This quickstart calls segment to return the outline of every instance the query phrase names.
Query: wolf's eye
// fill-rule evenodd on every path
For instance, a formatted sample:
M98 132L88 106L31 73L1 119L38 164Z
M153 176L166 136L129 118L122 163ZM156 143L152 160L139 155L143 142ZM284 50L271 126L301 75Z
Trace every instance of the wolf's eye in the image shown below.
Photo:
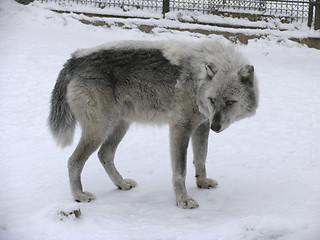
M225 103L226 106L230 106L237 102L237 101L230 100L226 102Z
M210 97L209 98L209 99L212 105L213 104L214 106L215 102L215 99Z

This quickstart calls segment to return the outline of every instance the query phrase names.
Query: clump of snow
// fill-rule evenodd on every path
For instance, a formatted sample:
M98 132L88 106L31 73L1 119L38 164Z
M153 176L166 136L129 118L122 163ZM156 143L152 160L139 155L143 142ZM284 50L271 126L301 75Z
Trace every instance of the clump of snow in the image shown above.
M208 175L219 181L219 188L212 190L201 190L196 187L193 171L191 148L188 153L188 165L187 186L189 194L197 200L201 207L192 211L176 208L171 181L168 128L133 125L119 147L116 157L116 164L123 176L135 179L139 183L138 187L127 192L118 190L107 177L96 156L91 156L84 169L82 179L85 190L95 193L97 200L81 204L73 202L68 183L67 160L75 147L80 134L79 128L76 133L75 142L72 146L63 150L56 147L48 130L47 123L50 95L57 76L64 63L75 50L117 40L151 40L176 39L194 41L205 39L225 39L215 35L204 36L187 32L173 31L163 31L160 27L148 35L135 28L128 30L115 26L108 28L85 25L68 14L59 14L31 5L24 6L9 0L2 0L0 4L0 110L1 152L0 185L0 239L8 240L59 239L142 239L265 240L318 240L320 236L320 156L319 152L320 132L320 74L319 70L320 52L292 42L283 37L274 36L267 39L251 40L247 46L238 46L255 67L260 86L260 105L256 116L235 124L223 133L210 135L209 151L207 161ZM81 209L81 218L61 221L58 212Z

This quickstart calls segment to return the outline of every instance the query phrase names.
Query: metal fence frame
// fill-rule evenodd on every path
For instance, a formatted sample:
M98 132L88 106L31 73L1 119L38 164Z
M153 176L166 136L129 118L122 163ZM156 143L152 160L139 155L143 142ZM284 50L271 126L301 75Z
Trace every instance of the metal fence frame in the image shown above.
M299 21L304 22L308 21L308 25L311 26L313 19L315 19L314 29L320 29L320 12L320 0L35 0L39 2L54 2L61 4L75 3L83 5L88 5L101 8L110 7L119 7L125 10L130 8L162 10L163 16L168 12L177 10L190 11L199 11L208 14L229 15L233 16L237 13L239 17L258 16L258 19L272 18L276 17L281 19L285 22ZM313 17L315 11L315 18Z

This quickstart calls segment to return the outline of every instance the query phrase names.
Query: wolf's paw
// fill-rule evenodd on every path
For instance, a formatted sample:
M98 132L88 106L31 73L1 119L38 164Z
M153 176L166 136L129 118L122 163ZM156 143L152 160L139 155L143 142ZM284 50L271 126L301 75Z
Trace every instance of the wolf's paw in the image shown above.
M197 184L198 188L204 189L215 188L218 186L218 182L214 180L209 178L206 178L202 180L198 179L197 180Z
M75 196L74 197L75 201L78 202L89 202L95 199L95 195L89 192L85 192L78 194Z
M134 180L130 179L124 179L122 183L117 185L120 190L129 190L137 185L137 184Z
M191 209L199 207L199 204L193 199L189 197L185 197L187 198L184 198L177 200L177 206L184 209Z

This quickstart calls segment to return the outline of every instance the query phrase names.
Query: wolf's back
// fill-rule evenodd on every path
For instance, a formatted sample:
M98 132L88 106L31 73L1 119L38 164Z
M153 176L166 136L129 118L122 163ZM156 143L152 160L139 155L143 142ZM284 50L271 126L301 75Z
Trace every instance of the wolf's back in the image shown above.
M66 96L67 94L67 87L70 81L71 73L67 62L64 67L61 71L59 75L51 96L51 104L50 115L48 120L50 129L53 136L57 144L63 147L71 144L73 140L74 133L76 121L74 116L68 104Z

